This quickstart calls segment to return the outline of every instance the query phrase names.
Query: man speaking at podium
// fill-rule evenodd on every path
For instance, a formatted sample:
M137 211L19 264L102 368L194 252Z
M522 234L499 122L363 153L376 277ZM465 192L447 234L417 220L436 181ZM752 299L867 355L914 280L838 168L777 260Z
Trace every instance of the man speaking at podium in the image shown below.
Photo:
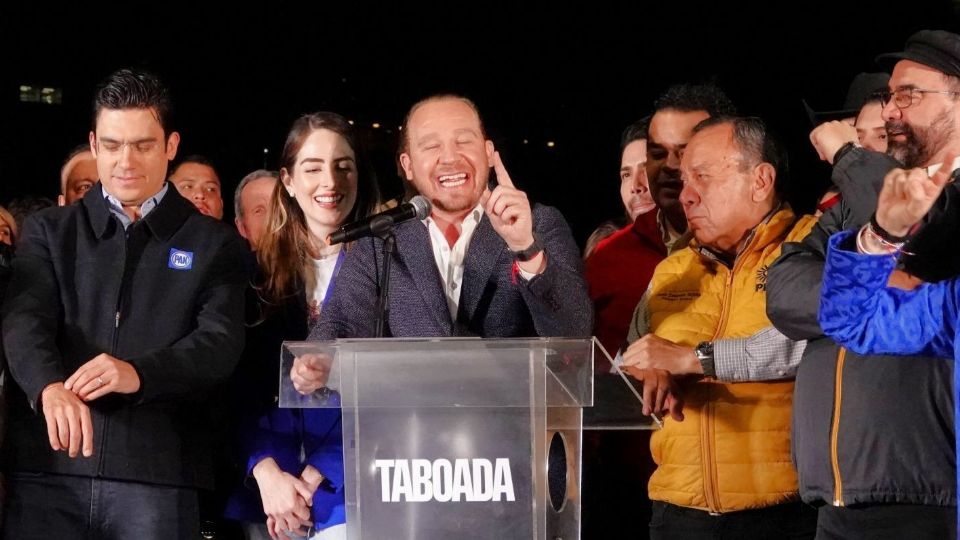
M406 178L432 206L425 219L411 219L393 225L394 251L384 250L384 240L362 237L346 250L345 258L311 339L390 337L444 337L467 336L491 338L554 336L587 337L592 329L592 312L578 251L566 222L555 208L530 204L525 193L516 189L486 133L475 104L455 94L430 97L412 106L404 122L399 158ZM377 433L376 442L365 445L344 440L344 448L357 448L357 461L367 465L435 459L435 463L468 462L504 463L508 476L512 458L518 471L509 484L528 485L518 470L532 471L522 443L517 450L501 443L529 430L531 420L516 409L447 412L439 418L415 407L363 416L364 434ZM403 497L379 499L388 473L383 469L382 481L371 475L358 478L354 493L374 493L366 498L358 494L358 504L366 504L377 523L366 523L363 535L382 536L409 516ZM330 364L329 356L305 355L296 359L290 376L297 391L308 394L326 385ZM467 505L418 506L415 515L445 515L450 522L431 521L432 531L416 537L439 538L463 533L457 516L466 517L477 510L475 499ZM516 535L531 507L518 503L486 507L500 518L486 521L483 537L495 538ZM429 424L432 433L449 433L459 442L455 457L444 444L417 445L416 454L402 451L415 426ZM386 316L381 319L378 301L386 252L390 258ZM515 382L504 370L503 386ZM420 218L428 212L420 205ZM397 373L396 380L410 373ZM491 166L498 181L492 181Z
M469 99L454 95L439 95L422 100L411 108L404 123L400 159L406 178L433 206L428 218L400 223L393 230L397 242L391 266L386 337L438 337L471 336L500 338L550 336L585 337L591 334L592 312L577 248L563 216L554 208L530 203L525 193L516 188L484 130L477 108ZM310 337L321 340L374 337L379 274L382 266L382 240L364 237L348 250L330 300ZM324 383L327 375L298 361L291 372L296 389L308 393ZM495 171L498 185L490 181L490 167Z

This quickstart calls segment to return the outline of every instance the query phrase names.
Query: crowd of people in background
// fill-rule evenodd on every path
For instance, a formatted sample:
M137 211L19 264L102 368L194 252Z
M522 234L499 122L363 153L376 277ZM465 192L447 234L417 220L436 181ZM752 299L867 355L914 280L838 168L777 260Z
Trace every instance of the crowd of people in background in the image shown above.
M744 115L715 84L678 84L664 90L645 117L628 123L620 139L619 185L611 172L610 197L618 189L624 213L600 225L580 250L560 210L530 201L487 135L480 112L466 96L430 95L408 109L396 158L407 192L430 200L430 216L396 225L394 251L385 256L379 237L331 245L334 230L401 202L382 200L370 158L351 123L335 112L314 112L292 122L276 171L258 169L241 178L233 195L234 224L224 222L225 200L216 164L202 155L178 156L181 135L171 123L173 102L162 80L143 70L120 69L96 88L90 139L64 156L58 200L22 199L0 210L0 292L2 296L3 532L5 538L198 538L346 538L342 433L340 410L278 408L279 349L284 340L390 337L596 337L603 353L595 356L596 372L624 371L642 390L644 413L664 416L661 430L588 441L584 460L599 459L627 498L598 496L585 476L584 537L717 538L957 538L957 343L960 255L949 247L960 222L954 178L960 162L960 34L926 29L909 37L903 51L878 56L879 72L854 75L842 109L810 112L812 147L833 172L815 213L800 215L788 202L789 157L763 119ZM286 377L304 395L323 390L329 367L299 357ZM378 274L384 256L392 257L388 318L377 328ZM639 512L647 523L597 518L604 513Z

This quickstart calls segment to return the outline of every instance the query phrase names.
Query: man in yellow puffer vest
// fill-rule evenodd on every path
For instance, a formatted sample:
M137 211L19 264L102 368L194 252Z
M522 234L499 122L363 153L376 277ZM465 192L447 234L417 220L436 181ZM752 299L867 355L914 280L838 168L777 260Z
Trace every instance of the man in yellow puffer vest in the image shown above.
M650 479L649 491L653 506L649 537L655 539L733 538L737 540L777 538L814 538L817 512L799 502L796 474L790 456L790 421L794 375L805 344L792 342L773 328L765 313L766 270L779 255L782 242L809 231L812 217L798 220L780 197L787 160L758 118L715 117L698 124L680 162L684 185L680 198L694 239L688 248L675 252L657 266L649 287L635 313L623 358L627 371L650 386L654 380L676 379L683 402L682 422L675 413L651 439L651 450L658 467ZM645 408L664 409L662 400ZM671 384L660 395L677 393Z

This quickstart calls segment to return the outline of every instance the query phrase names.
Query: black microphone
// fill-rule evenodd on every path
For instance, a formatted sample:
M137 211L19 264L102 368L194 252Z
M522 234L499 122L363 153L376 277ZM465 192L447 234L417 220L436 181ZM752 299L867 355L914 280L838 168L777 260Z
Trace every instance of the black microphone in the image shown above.
M431 203L424 196L416 195L409 202L400 204L393 208L354 222L342 226L329 236L328 241L330 245L351 241L371 235L377 236L387 231L396 224L415 218L423 220L431 213Z

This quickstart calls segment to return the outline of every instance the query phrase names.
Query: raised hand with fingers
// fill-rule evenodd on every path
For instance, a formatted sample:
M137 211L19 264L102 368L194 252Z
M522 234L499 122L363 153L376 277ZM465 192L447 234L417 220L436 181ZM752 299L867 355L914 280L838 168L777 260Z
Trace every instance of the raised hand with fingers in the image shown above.
M110 393L131 394L137 392L140 388L141 382L138 374L132 365L105 353L101 353L81 366L65 381L64 386L67 390L71 391L83 401L91 401Z
M876 214L877 224L891 235L902 237L908 235L913 227L923 219L948 182L952 173L952 165L957 156L951 152L936 173L929 177L925 169L895 169L889 172L884 179L883 187L879 196Z
M534 243L532 209L526 194L515 187L501 160L499 152L494 152L491 161L499 184L493 191L485 190L481 202L493 228L506 243L511 251L519 252L530 248ZM530 259L519 263L524 270L533 273L541 273L545 260L542 252Z

